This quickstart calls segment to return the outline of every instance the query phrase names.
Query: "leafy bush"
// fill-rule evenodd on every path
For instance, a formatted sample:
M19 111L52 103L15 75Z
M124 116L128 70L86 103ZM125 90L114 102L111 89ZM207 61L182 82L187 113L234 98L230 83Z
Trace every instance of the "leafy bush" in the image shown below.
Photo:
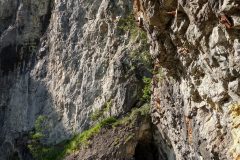
M46 121L47 123L47 117L43 115L40 115L36 120L34 126L34 130L30 135L31 142L28 146L28 147L32 154L35 159L39 159L43 158L45 153L48 150L40 145L40 141L45 137L44 132L47 128Z
M38 116L38 118L36 120L34 125L36 132L43 132L46 128L45 123L47 119L47 117L43 115L42 115Z

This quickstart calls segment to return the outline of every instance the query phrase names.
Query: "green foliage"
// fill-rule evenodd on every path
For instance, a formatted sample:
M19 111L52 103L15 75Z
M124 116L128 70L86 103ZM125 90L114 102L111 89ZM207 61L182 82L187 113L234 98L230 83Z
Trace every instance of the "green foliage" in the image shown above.
M90 116L91 120L94 121L100 120L100 118L104 115L104 111L100 109L97 109L97 110L93 112Z
M147 34L137 26L136 25L135 19L133 14L130 14L130 15L124 18L120 18L119 22L118 23L118 29L123 32L125 32L129 31L130 33L131 39L134 40L139 36L140 39L146 42L147 42Z
M149 69L149 73L152 67L152 59L150 54L148 50L149 49L144 49L138 48L140 49L134 50L130 53L130 57L133 63L133 67L136 68L140 66L141 65L145 66L145 68Z
M93 112L90 116L91 120L94 121L99 121L103 119L104 118L106 118L105 113L106 115L109 111L110 112L112 106L112 102L111 100L107 102L106 102L101 109L98 109Z
M137 47L133 48L129 55L131 62L129 66L129 71L137 71L135 70L141 68L143 69L144 67L144 71L149 73L150 76L152 74L153 62L152 58L149 52L149 46L148 42L147 33L140 28L136 25L135 18L133 14L130 14L130 15L124 18L120 18L119 22L118 23L118 29L125 32L129 31L131 39L134 40L133 45L135 44L139 45ZM145 102L150 102L151 94L151 79L149 78L143 77L144 87L142 91L143 93L141 100ZM140 75L143 76L145 75Z
M59 146L60 147L52 146L52 147L41 145L40 143L36 146L37 145L32 145L32 144L28 146L28 147L36 160L56 160L60 159L59 156L62 152L62 150L63 148ZM34 150L34 154L33 152Z
M115 127L122 125L133 124L134 124L134 123L136 120L138 116L148 116L149 114L150 108L149 104L146 104L141 107L139 108L133 108L130 114L129 114L123 118L117 121L112 125Z
M110 126L116 122L118 120L114 117L109 117L103 120L99 123L100 127Z
M35 122L34 126L37 133L42 132L46 129L45 123L47 119L47 117L43 115L42 115L38 116L38 117Z
M141 100L145 102L150 102L151 96L151 92L152 94L151 89L151 83L152 79L150 78L144 77L143 79L144 85L145 83L143 90L142 89L143 94Z
M39 132L32 134L31 138L35 140L39 140L44 137L44 134Z
M113 117L109 117L105 119L95 125L89 129L85 131L80 134L75 135L73 138L67 141L65 141L57 145L53 146L46 146L38 142L38 145L29 145L29 148L35 159L40 160L58 160L62 159L67 155L72 153L79 149L81 147L86 147L89 143L89 141L92 137L100 132L101 128L108 126L110 126L116 122L118 120Z
M73 137L75 138L71 139L65 149L65 154L69 154L75 151L76 150L81 146L87 146L88 144L88 140L92 137L98 133L99 133L100 129L104 127L109 126L117 121L114 117L108 117L97 124L95 125L91 128L90 129L83 132L82 133L75 136Z
M43 115L40 115L36 120L34 126L34 130L31 134L30 136L31 142L32 143L28 145L28 147L30 150L32 154L35 159L42 159L40 158L44 157L45 152L47 152L47 150L46 148L41 146L40 143L41 140L45 137L44 132L47 128L46 121L47 123L47 117Z
M109 112L112 106L112 100L109 101L105 103L103 108L104 112Z
M140 76L143 77L144 86L142 93L141 100L144 102L150 102L151 92L151 79L149 78L144 77L146 75L151 76L152 74L153 65L153 61L149 51L149 47L147 33L140 28L136 25L135 18L133 14L130 14L130 15L124 18L120 18L119 22L118 23L118 29L125 32L130 32L130 36L131 40L135 40L132 43L133 46L131 51L129 55L130 61L130 63L127 63L128 71L131 72L140 73ZM128 78L127 75L126 78Z
M136 46L137 47L133 47L129 55L130 59L131 59L130 70L130 71L135 70L135 69L141 67L139 66L143 66L147 69L151 70L151 69L153 65L151 56L149 52L149 45L147 35L147 33L136 25L135 19L133 14L130 14L128 17L124 18L122 18L119 20L118 27L121 31L128 32L129 30L130 35L130 39L135 41L132 42L132 46Z
M125 117L119 120L113 117L109 117L102 120L98 123L87 130L81 133L76 135L71 139L63 142L59 144L53 146L49 146L41 144L39 141L34 141L34 143L28 146L31 152L36 160L59 160L63 159L68 155L80 149L80 147L87 147L89 144L89 140L94 136L98 134L102 128L107 127L115 127L121 125L134 124L132 123L136 122L138 116L148 116L149 114L149 110L150 108L148 104L147 104L139 108L132 109L131 113ZM129 135L124 142L126 143L131 139L133 138L133 135ZM114 140L114 145L118 145L120 141L120 139L116 138L115 142Z

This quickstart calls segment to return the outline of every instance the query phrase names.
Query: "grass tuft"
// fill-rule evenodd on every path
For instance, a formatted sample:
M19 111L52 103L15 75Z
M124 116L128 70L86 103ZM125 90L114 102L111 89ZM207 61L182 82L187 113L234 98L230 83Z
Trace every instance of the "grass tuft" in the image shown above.
M120 125L123 125L132 124L136 121L138 116L141 115L141 116L145 116L149 115L149 111L150 108L147 104L139 108L132 109L132 111L130 114L123 118L118 120L114 117L109 117L102 120L92 127L85 131L81 133L76 135L72 138L70 140L64 141L58 144L53 146L49 146L41 144L40 141L32 140L34 142L28 146L33 155L34 159L39 160L61 160L68 155L73 153L78 150L82 147L88 147L89 144L91 139L92 138L100 132L102 128L107 127L116 127ZM133 136L129 136L126 140L126 142L130 140ZM42 138L41 134L40 136L36 135L37 136L39 140L39 137ZM116 143L117 145L117 140Z
M28 146L32 153L35 159L40 160L58 160L62 159L66 156L76 151L81 147L87 147L89 143L89 141L92 137L100 132L101 128L103 128L109 126L110 126L117 121L117 119L113 117L109 117L105 119L95 125L89 129L85 131L80 134L75 135L73 138L67 141L65 141L57 145L53 146L48 146L40 144L41 143L36 144L35 140L34 143Z

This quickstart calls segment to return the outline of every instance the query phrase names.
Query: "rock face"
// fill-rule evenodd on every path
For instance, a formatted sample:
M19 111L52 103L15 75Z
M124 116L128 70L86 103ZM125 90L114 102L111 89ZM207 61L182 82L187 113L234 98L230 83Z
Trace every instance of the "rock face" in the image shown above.
M167 1L147 0L134 0L134 7L135 15L142 14L144 25L151 41L151 53L155 60L155 74L153 80L152 112L153 122L161 132L162 136L168 139L173 148L177 159L232 159L236 160L240 158L240 147L239 104L240 97L239 83L240 67L239 63L240 47L240 32L239 28L240 12L240 2L236 0L208 1L195 1L171 0ZM234 119L238 119L237 124Z
M91 160L100 159L133 159L133 158L137 159L142 158L148 160L156 159L161 158L159 155L157 146L153 142L153 136L154 130L152 129L150 116L142 116L138 113L135 120L130 120L127 123L113 127L110 126L102 129L100 133L92 138L87 148L82 147L80 150L71 155L66 157L66 160L71 160L78 159L76 160L87 159L93 159Z
M94 0L90 1L77 1L73 0L67 1L54 0L33 1L27 0L22 1L10 0L4 0L0 2L0 63L1 69L0 86L0 159L5 159L14 151L18 152L14 140L33 129L35 121L39 115L47 115L49 127L46 134L45 144L54 144L72 136L75 133L81 132L91 124L90 116L92 112L103 107L106 103L111 101L112 106L109 112L110 116L119 116L127 112L136 105L139 100L142 87L142 77L145 73L144 69L135 72L135 69L130 69L132 62L128 53L134 49L142 47L132 45L131 41L133 41L128 34L119 30L118 21L120 17L128 16L132 8L132 4L129 0L105 1L107 0L99 1Z
M34 127L34 123L39 115L46 115L48 127L45 132L44 144L55 144L69 138L76 133L80 133L94 123L90 118L93 113L104 108L107 103L112 103L107 115L120 117L130 111L132 107L141 106L140 98L143 85L142 78L145 76L152 77L147 68L140 62L133 59L132 52L137 52L140 56L148 46L142 36L131 26L122 26L121 22L133 12L138 24L148 35L150 46L150 52L154 60L154 67L152 84L151 113L153 123L156 128L147 130L148 135L158 149L158 156L148 159L207 159L229 159L240 160L240 124L239 120L240 110L240 6L239 0L193 0L189 1L179 0L76 0L0 0L0 160L15 157L26 160L32 158L27 149L22 146L28 143L25 137ZM112 148L116 155L106 154L108 158L119 159L119 155L126 155L125 159L133 159L133 150L138 151L137 139L131 142L131 151L127 155L125 146L118 148ZM92 146L98 153L92 153L86 148L87 154L79 154L86 159L98 155L106 149L97 147L110 143L94 139L97 143ZM132 129L127 126L115 131L104 130L100 133L100 137L120 135L127 133ZM132 132L137 135L143 131L137 129ZM140 129L142 124L136 124ZM145 147L140 145L140 151Z

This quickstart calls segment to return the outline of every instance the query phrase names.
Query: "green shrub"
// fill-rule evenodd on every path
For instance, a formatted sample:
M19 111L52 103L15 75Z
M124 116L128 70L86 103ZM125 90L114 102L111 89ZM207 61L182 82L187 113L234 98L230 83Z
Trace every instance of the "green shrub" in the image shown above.
M142 91L143 93L141 100L145 102L148 102L149 104L151 97L151 92L152 94L151 89L151 83L152 79L150 78L145 77L143 78L144 86L144 87Z
M39 115L34 124L34 131L30 133L31 144L28 145L28 147L32 155L35 159L42 159L47 151L48 149L44 147L43 148L41 144L40 146L40 141L45 137L44 132L48 127L47 126L47 117L43 115Z
M47 117L43 115L42 115L38 116L38 117L35 122L34 127L36 132L43 132L46 128L46 124L45 126L47 118Z
M118 23L118 29L121 31L125 32L129 31L130 33L131 39L134 40L139 36L140 39L144 41L147 41L147 36L146 32L145 32L136 25L135 18L133 14L130 14L130 15L124 18L120 18L119 22Z
M112 100L109 100L111 101L107 101L104 105L103 110L105 112L109 112L111 110L112 104Z

